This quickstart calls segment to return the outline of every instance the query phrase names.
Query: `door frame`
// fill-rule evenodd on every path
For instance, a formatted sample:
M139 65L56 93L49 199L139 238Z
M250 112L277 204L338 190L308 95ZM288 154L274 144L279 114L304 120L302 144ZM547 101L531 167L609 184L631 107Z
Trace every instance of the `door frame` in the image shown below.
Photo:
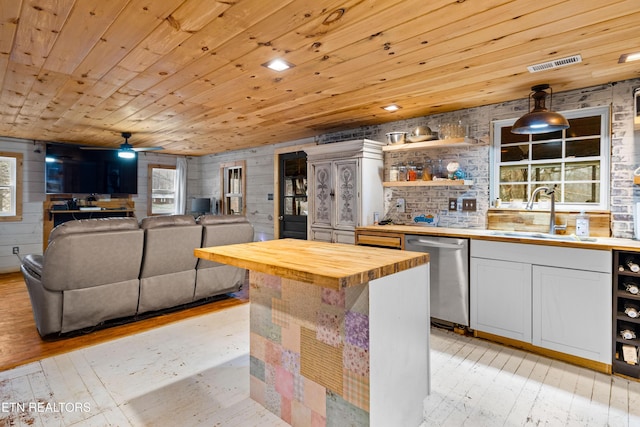
M292 153L300 151L306 151L306 148L317 145L315 142L313 143L307 143L278 148L274 150L274 158L273 162L274 166L274 213L273 217L274 229L274 239L280 239L280 222L278 219L281 213L279 199L280 201L280 173L279 156L282 154Z

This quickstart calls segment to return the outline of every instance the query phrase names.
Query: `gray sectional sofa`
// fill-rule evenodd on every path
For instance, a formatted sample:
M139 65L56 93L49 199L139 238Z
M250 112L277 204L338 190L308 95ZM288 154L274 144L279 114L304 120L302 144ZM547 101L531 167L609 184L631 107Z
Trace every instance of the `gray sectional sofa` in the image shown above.
M196 220L187 214L144 218L140 223L134 218L112 218L69 221L58 226L52 232L44 255L27 255L23 260L21 268L28 289L37 329L42 337L69 332L99 325L108 320L128 318L134 321L139 314L170 308L239 290L244 281L245 270L198 259L193 254L194 248L248 242L253 241L253 227L244 217L206 215Z

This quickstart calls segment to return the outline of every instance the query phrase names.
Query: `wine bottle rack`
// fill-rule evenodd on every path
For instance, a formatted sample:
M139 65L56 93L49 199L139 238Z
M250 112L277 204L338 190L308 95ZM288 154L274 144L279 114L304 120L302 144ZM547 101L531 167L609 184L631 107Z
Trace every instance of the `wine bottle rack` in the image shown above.
M613 363L612 372L640 379L640 268L636 269L636 266L640 266L640 252L614 251L613 298ZM637 361L633 361L629 354L634 354ZM627 351L626 356L624 350L625 346Z

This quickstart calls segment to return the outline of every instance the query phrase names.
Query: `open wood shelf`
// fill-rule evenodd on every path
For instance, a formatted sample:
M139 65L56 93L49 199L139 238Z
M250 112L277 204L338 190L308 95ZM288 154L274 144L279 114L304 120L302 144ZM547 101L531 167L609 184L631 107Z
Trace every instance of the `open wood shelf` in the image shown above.
M410 181L391 181L383 182L383 187L402 187L425 186L469 186L473 185L473 180L442 180L436 180L426 181L422 180Z
M419 142L410 142L402 144L394 144L381 147L383 151L408 151L424 149L437 148L444 147L467 146L480 145L472 142L472 139L464 138L449 138L451 139L437 140L431 140Z

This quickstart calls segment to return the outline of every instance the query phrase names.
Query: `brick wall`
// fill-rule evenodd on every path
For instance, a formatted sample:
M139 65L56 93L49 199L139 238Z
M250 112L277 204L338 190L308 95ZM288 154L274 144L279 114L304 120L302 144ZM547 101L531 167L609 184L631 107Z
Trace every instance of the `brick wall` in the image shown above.
M439 124L461 121L470 126L470 136L480 139L485 143L468 147L445 148L399 153L385 153L385 173L388 177L388 168L392 163L408 162L423 163L428 159L436 160L441 159L445 165L450 161L457 161L475 183L469 187L410 187L385 189L385 214L391 219L408 222L416 215L424 213L438 214L441 226L468 228L486 228L486 212L489 208L489 169L490 143L489 132L491 121L519 117L528 111L528 100L524 98L519 100L383 124L322 135L319 142L328 143L352 139L366 138L384 141L386 132L399 131L409 131L419 125L425 125L437 130ZM610 209L612 214L612 236L633 238L633 221L632 206L640 200L640 186L633 186L633 172L640 164L640 133L634 143L633 108L633 89L640 86L640 78L621 82L553 94L553 111L564 111L589 107L610 105L612 113ZM477 198L477 212L448 211L448 199ZM406 199L406 214L396 213L395 201L401 197Z

